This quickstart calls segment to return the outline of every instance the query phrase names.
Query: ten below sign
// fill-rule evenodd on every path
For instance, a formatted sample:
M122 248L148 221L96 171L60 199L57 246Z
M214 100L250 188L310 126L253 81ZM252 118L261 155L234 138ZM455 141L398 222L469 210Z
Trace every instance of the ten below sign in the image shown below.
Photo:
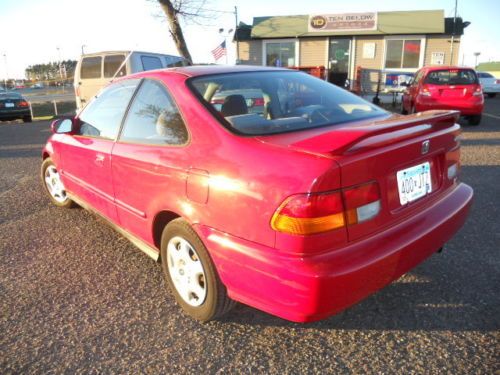
M377 13L373 12L367 13L352 13L336 14L314 15L309 16L308 31L311 32L340 31L374 30L377 30Z

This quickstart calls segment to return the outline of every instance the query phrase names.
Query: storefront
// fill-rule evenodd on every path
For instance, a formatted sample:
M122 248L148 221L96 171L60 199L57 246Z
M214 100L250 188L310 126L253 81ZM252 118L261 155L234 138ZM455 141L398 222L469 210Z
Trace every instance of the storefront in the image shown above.
M420 67L431 64L452 65L458 64L460 37L466 24L458 17L454 25L453 18L445 18L442 10L425 11L372 12L358 13L263 17L254 18L252 26L240 24L235 39L240 64L276 66L305 69L316 68L324 79L341 86L353 86L353 82L360 79L360 68L365 71L367 89L372 90L379 79L384 85L392 84L402 75L411 75Z

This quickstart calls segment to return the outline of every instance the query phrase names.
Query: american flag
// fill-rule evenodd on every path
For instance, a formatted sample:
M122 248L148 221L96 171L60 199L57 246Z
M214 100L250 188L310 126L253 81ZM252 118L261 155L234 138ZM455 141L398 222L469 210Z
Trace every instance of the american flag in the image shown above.
M222 43L213 50L211 52L213 56L216 61L222 57L223 56L227 54L226 43L224 40Z

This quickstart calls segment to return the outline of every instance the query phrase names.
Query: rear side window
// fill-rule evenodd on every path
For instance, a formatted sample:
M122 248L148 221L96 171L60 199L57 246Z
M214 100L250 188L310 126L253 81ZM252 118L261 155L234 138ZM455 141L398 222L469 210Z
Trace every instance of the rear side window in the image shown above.
M125 55L109 55L104 57L104 77L109 78L116 77L120 77L126 75L126 69L125 64L121 65L125 59ZM118 69L120 69L119 71L118 73Z
M435 85L458 85L477 84L478 82L475 72L471 70L455 69L457 70L437 70L429 72L425 80L425 83Z
M136 79L117 82L109 86L104 90L91 102L85 108L79 117L80 121L80 127L77 133L80 135L110 139L115 139L119 130L121 122L131 98L140 80Z
M149 70L160 69L163 67L161 61L158 57L146 56L141 56L141 60L143 67L145 71Z
M187 81L197 96L228 129L236 133L250 135L263 135L302 130L366 119L387 115L386 111L346 91L331 84L302 72L282 70L278 71L248 72L195 77Z
M101 78L101 68L102 56L97 56L95 57L86 57L82 59L80 78L84 79Z
M188 132L177 107L174 101L164 87L158 82L151 80L145 80L141 86L129 110L120 138L121 141L156 145L181 145L186 143L188 139Z

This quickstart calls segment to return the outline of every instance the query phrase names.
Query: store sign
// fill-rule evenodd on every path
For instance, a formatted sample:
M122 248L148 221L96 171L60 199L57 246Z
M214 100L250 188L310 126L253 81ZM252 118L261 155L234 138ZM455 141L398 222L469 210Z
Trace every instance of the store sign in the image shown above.
M431 65L444 65L445 55L445 53L443 52L433 52L431 55Z
M314 15L309 15L308 31L311 32L340 31L352 31L377 30L377 13L373 12L366 13L352 13L336 14Z

